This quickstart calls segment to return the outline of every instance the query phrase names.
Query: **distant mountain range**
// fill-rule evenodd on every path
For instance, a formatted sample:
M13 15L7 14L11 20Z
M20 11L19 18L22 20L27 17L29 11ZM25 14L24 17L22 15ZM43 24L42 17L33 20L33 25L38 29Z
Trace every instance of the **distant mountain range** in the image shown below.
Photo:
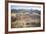
M33 10L35 9L28 10L20 9L19 10L15 9L11 9L11 12L14 13L18 13L25 12L23 13L27 12L32 13L34 12L40 14L40 10L35 10L37 9Z

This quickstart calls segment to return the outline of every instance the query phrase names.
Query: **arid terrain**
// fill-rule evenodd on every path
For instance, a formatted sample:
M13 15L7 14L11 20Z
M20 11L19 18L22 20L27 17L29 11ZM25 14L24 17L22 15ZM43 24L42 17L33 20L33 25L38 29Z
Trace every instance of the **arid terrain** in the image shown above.
M40 11L36 10L12 10L11 13L11 27L14 28L19 28L32 27L40 27Z

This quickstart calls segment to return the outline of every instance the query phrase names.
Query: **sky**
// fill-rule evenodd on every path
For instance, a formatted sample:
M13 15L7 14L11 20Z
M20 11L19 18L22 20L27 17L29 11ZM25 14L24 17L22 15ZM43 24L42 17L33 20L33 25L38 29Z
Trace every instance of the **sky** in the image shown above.
M11 5L11 9L27 9L25 10L30 9L35 9L40 10L41 8L37 6L20 6L16 5L18 6L14 5Z

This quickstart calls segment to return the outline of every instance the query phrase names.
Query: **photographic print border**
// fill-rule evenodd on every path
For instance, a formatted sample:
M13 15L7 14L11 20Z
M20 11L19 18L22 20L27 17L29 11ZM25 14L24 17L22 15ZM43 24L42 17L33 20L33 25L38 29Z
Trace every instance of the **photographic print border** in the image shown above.
M19 33L30 32L38 32L46 30L45 29L45 4L42 2L32 2L20 1L8 1L6 0L5 3L5 34L12 33ZM8 3L23 3L34 4L42 4L43 6L43 30L35 30L23 31L18 31L8 32Z

